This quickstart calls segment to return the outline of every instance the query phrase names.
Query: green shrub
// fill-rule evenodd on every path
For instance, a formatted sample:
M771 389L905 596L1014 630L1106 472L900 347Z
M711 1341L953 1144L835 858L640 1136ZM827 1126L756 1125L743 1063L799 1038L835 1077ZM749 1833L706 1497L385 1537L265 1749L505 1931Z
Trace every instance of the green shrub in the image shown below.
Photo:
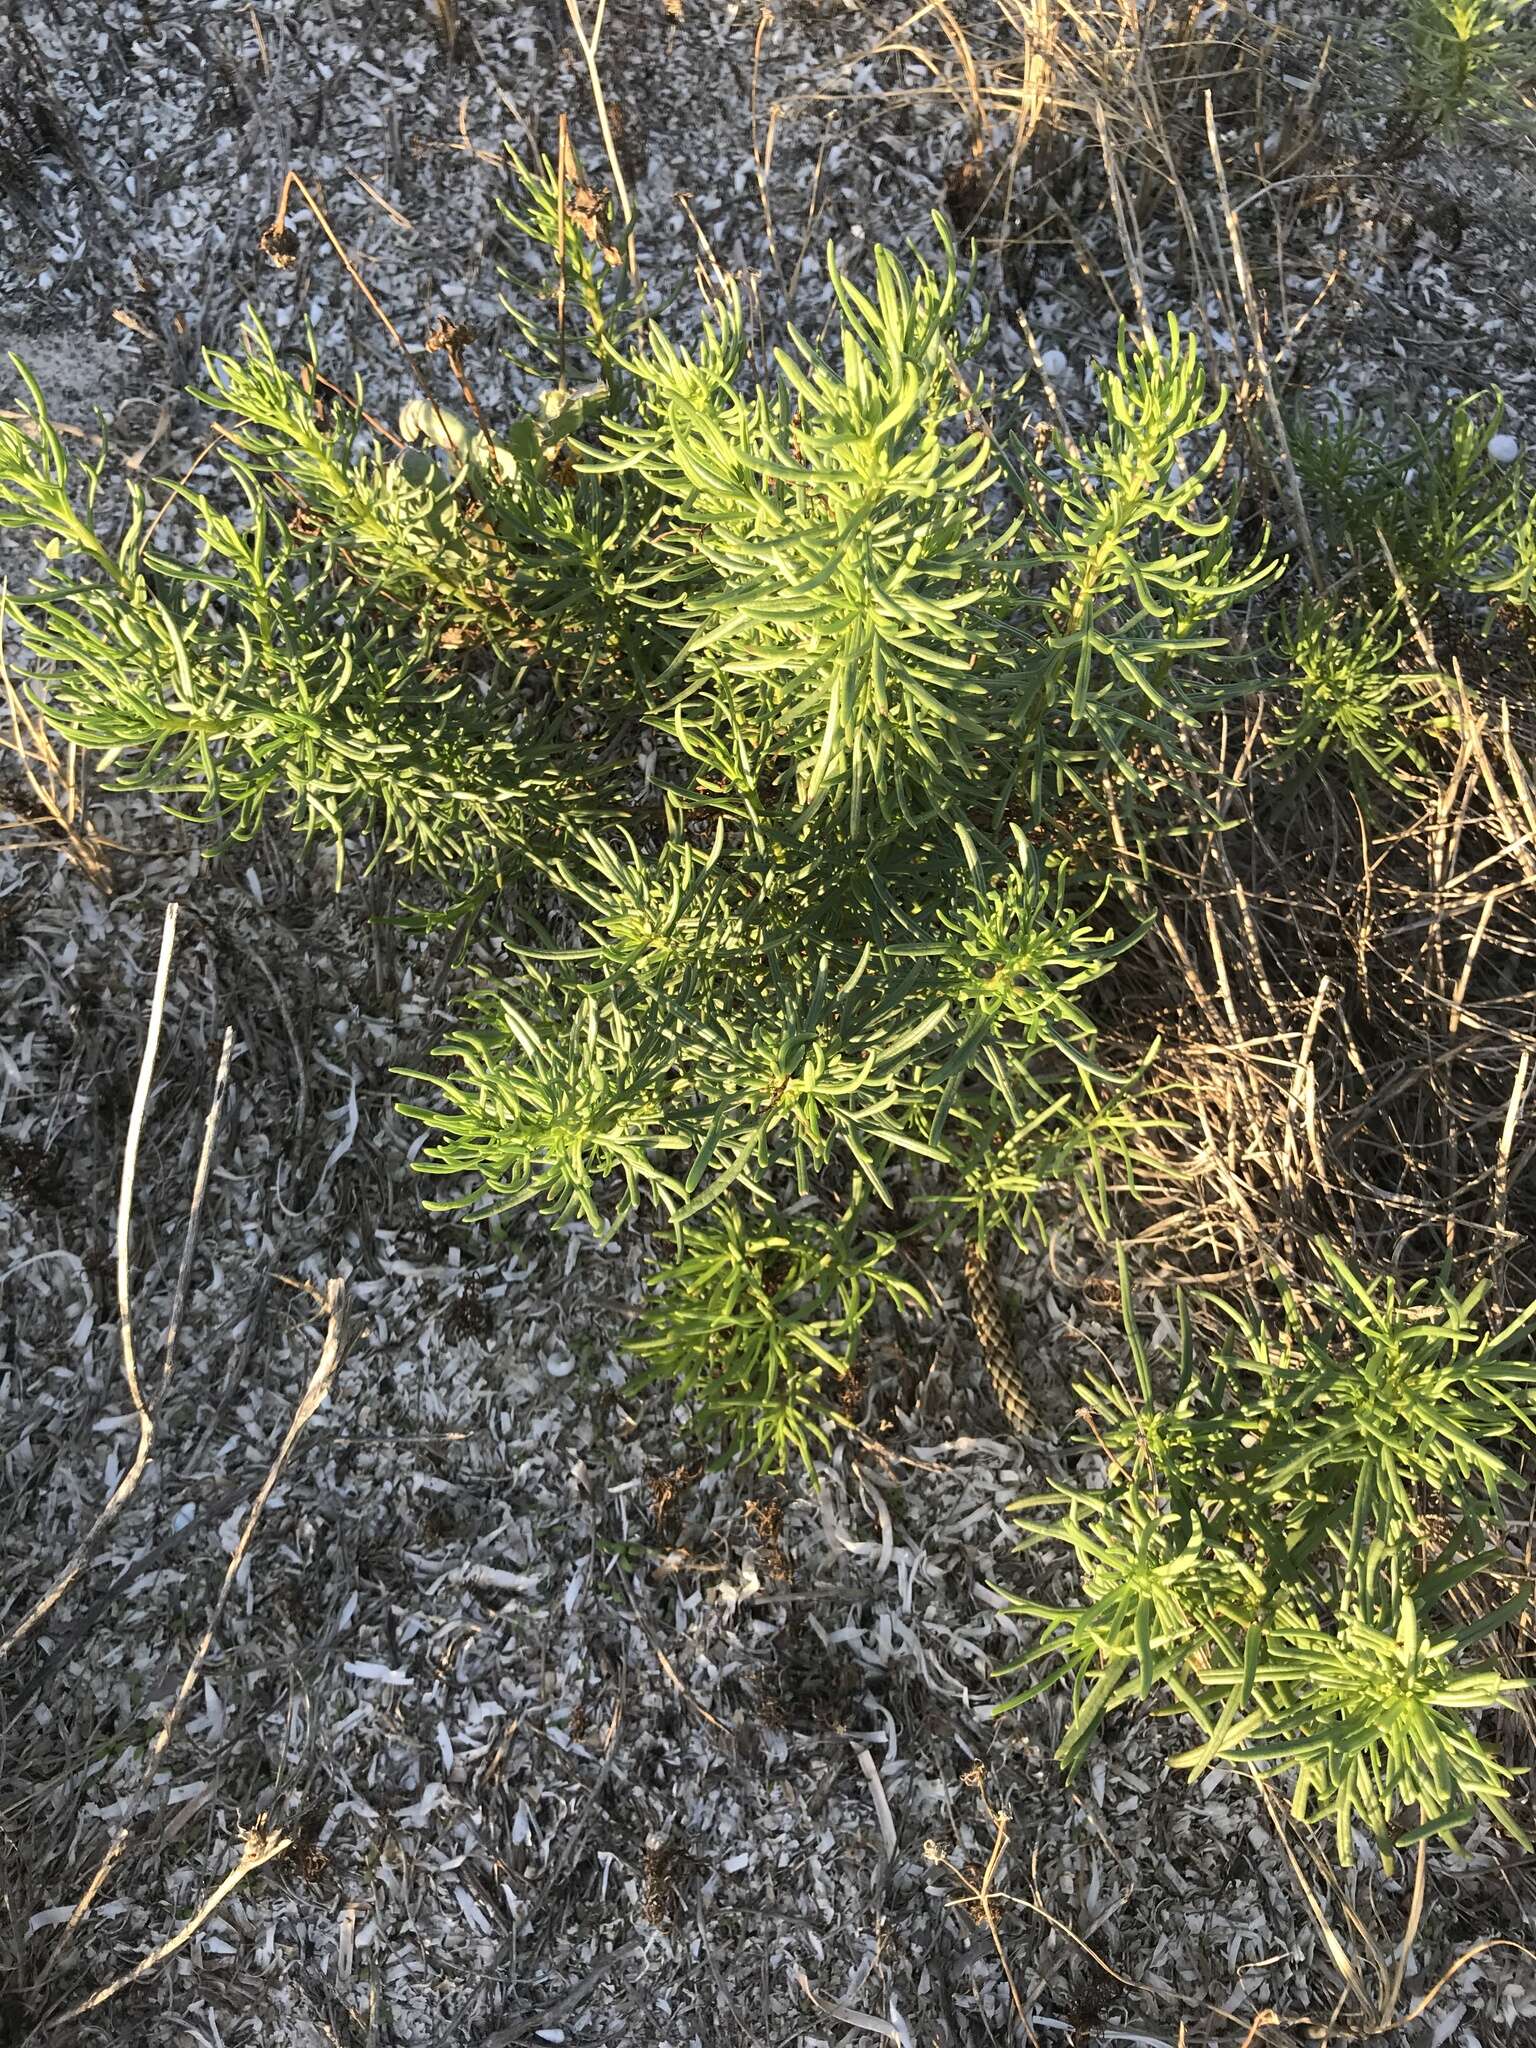
M1412 136L1451 135L1473 119L1502 124L1512 119L1528 86L1536 44L1528 26L1529 8L1525 0L1406 0L1399 30L1403 51L1404 80L1400 122Z
M1053 1088L1028 1072L1016 1078L1009 1097L999 1092L973 1109L963 1126L949 1126L946 1171L924 1202L940 1237L957 1231L967 1243L985 1246L1002 1233L1021 1247L1042 1239L1066 1194L1106 1242L1113 1236L1115 1197L1137 1194L1137 1174L1148 1159L1148 1139L1162 1122L1150 1105L1143 1083L1154 1068L1159 1047L1154 1041L1135 1071L1112 1080L1080 1068L1071 1071Z
M392 433L308 358L291 367L254 323L234 355L210 357L204 395L221 427L209 489L174 491L175 542L156 547L139 490L121 541L102 539L103 464L72 470L33 386L33 420L0 429L0 516L43 544L41 575L9 605L37 704L125 785L149 788L236 839L275 814L342 853L351 842L414 873L424 908L499 940L503 972L470 988L414 1114L432 1134L415 1161L452 1203L487 1214L524 1204L607 1231L637 1211L675 1231L680 1262L662 1298L671 1366L724 1417L721 1375L777 1414L760 1359L730 1366L697 1325L698 1379L683 1361L680 1274L703 1287L730 1217L750 1236L813 1195L843 1216L895 1200L901 1180L979 1232L1033 1217L1055 1189L1094 1189L1129 1154L1137 1111L1099 1057L1084 997L1136 935L1074 843L1111 777L1134 834L1155 834L1204 782L1196 727L1255 681L1236 651L1240 608L1277 565L1237 559L1219 416L1190 337L1127 339L1102 377L1098 432L1025 451L974 374L966 288L947 241L937 266L876 250L866 291L829 260L833 331L756 362L729 286L686 348L652 324L609 243L598 196L519 166L511 297L522 362L546 382L516 418L414 396ZM772 1386L808 1389L819 1371L796 1309ZM793 1405L762 1437L742 1423L738 1441L777 1459L815 1439Z
M1273 729L1273 742L1279 754L1342 759L1353 779L1392 781L1406 768L1424 770L1423 739L1444 717L1434 709L1435 672L1412 666L1405 658L1407 635L1400 610L1390 605L1365 613L1340 600L1304 597L1285 611L1274 636L1282 704Z
M1220 425L1228 394L1210 396L1194 342L1170 316L1166 348L1146 337L1133 350L1123 336L1116 364L1097 371L1104 426L1083 448L1053 439L1049 467L1029 464L1035 515L1026 528L1027 544L1052 574L1032 717L1031 790L1036 815L1048 815L1069 788L1095 796L1111 770L1127 795L1157 791L1168 773L1200 779L1185 742L1191 728L1252 685L1250 676L1233 673L1230 621L1235 606L1280 574L1281 564L1261 549L1249 563L1236 563L1232 497L1216 491L1227 451Z
M742 830L729 854L723 827L701 855L682 837L662 841L647 864L634 849L605 872L599 844L582 870L565 865L587 943L548 961L528 956L522 978L476 997L470 1024L441 1049L459 1071L440 1086L448 1106L411 1112L442 1135L419 1162L425 1172L471 1177L465 1201L504 1209L535 1198L560 1219L577 1213L599 1229L622 1220L644 1200L683 1220L739 1182L766 1204L781 1185L803 1196L826 1169L853 1170L877 1199L888 1202L891 1167L902 1157L944 1161L949 1125L963 1132L992 1095L1015 1100L1093 1068L1090 1028L1074 997L1110 966L1117 943L1067 903L1063 880L1046 881L1026 846L987 857L963 831L887 850L883 871L829 857L812 830Z
M1063 1168L1100 1109L1082 1083L1106 1087L1076 995L1108 968L1119 945L1092 909L1097 891L1052 850L1039 857L998 826L1015 799L1045 813L1106 754L1143 788L1182 759L1182 728L1233 686L1213 679L1228 644L1213 622L1270 567L1232 568L1229 514L1196 517L1220 444L1170 485L1168 469L1214 419L1190 347L1175 333L1106 374L1107 431L998 507L999 468L955 381L957 284L920 269L911 284L882 251L872 300L833 275L845 331L839 367L802 343L773 386L736 391L743 350L737 309L728 301L692 356L656 335L613 373L637 392L634 418L604 422L588 466L654 493L656 566L642 593L680 640L669 694L652 719L676 748L666 827L648 843L590 837L552 871L582 926L582 944L475 999L470 1025L443 1049L460 1067L425 1120L443 1135L420 1161L426 1171L471 1176L470 1198L507 1206L537 1196L561 1213L618 1219L644 1198L683 1220L737 1182L764 1203L841 1161L881 1201L897 1161L964 1162L977 1136L1055 1105L1054 1158ZM1057 580L1032 592L1019 527Z
M1296 422L1291 445L1317 530L1335 567L1354 593L1383 605L1407 601L1422 612L1444 599L1486 591L1506 572L1517 535L1531 517L1522 464L1500 461L1493 451L1502 434L1502 408L1496 397L1458 399L1423 421L1376 423L1365 419Z
M922 1294L890 1270L896 1242L891 1235L857 1227L851 1215L828 1219L801 1208L774 1218L747 1210L728 1197L688 1227L683 1253L657 1270L640 1334L628 1347L648 1365L637 1385L665 1379L694 1407L694 1426L723 1443L724 1455L781 1473L792 1457L814 1478L814 1455L848 1419L841 1403L863 1326L879 1301L921 1309Z
M222 462L243 517L182 486L176 496L196 538L183 555L150 544L144 489L130 482L125 535L109 547L91 522L103 485L104 457L74 469L35 389L32 428L0 422L0 523L27 530L46 559L32 588L9 598L41 707L64 736L99 753L117 786L157 791L181 814L247 840L273 805L306 839L329 838L340 869L346 837L366 832L379 856L423 872L464 896L482 896L577 825L612 814L590 774L572 771L569 738L554 727L550 687L508 641L527 628L489 574L494 540L473 518L453 477L433 467L426 477L373 447L357 453L351 415L322 432L299 382L278 367L266 336L252 327L242 363L215 363L217 403L234 414ZM482 660L463 658L475 641L486 643Z
M662 503L657 589L685 646L675 693L659 715L688 758L739 794L797 810L825 808L855 834L948 814L977 788L977 754L1005 743L1018 718L1020 583L1012 552L1018 524L987 521L999 474L987 435L966 423L956 268L907 276L889 250L875 250L875 296L866 297L828 260L843 342L835 360L797 335L773 380L738 389L746 346L739 300L728 295L693 354L677 349L658 332L622 363L638 395L634 419L607 422L594 468L640 478Z
M1478 1317L1485 1290L1364 1282L1334 1250L1319 1246L1326 1277L1302 1297L1283 1287L1275 1318L1224 1308L1236 1335L1210 1359L1197 1356L1186 1318L1176 1385L1160 1399L1124 1291L1137 1384L1090 1378L1079 1389L1103 1471L1099 1487L1057 1486L1023 1504L1026 1546L1066 1545L1082 1573L1082 1601L1068 1606L1018 1598L1012 1608L1043 1625L1024 1663L1049 1667L1010 1706L1069 1677L1075 1709L1057 1754L1069 1769L1079 1764L1107 1715L1123 1703L1152 1701L1195 1722L1202 1739L1175 1761L1193 1773L1217 1764L1262 1777L1294 1773L1292 1813L1333 1823L1340 1861L1353 1860L1352 1829L1364 1827L1388 1863L1395 1849L1429 1834L1451 1841L1484 1809L1524 1842L1506 1801L1512 1776L1476 1738L1476 1717L1524 1687L1473 1654L1521 1611L1528 1588L1509 1600L1502 1491L1515 1477L1507 1456L1531 1434L1536 1365L1527 1348L1536 1305L1493 1332Z

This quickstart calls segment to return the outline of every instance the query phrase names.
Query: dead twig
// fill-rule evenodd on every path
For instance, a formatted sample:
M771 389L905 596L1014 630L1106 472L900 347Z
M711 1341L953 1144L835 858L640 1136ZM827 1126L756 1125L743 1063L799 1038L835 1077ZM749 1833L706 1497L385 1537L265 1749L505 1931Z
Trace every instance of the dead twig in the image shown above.
M133 1326L130 1279L131 1224L135 1178L144 1122L164 1019L179 905L174 901L167 905L146 1037L126 1137L118 1200L116 1242L118 1328L122 1371L137 1422L138 1434L134 1457L51 1586L0 1640L1 1663L34 1631L83 1574L101 1538L131 1500L141 1481L155 1441L155 1417L142 1389Z
M341 1279L331 1279L321 1297L326 1317L326 1330L319 1361L310 1377L275 1456L243 1522L203 1632L173 1700L149 1746L137 1788L128 1799L114 1836L69 1918L43 1974L44 1981L58 1965L126 1847L132 1822L210 1655L223 1613L253 1544L263 1514L301 1434L328 1394L343 1353L345 1289ZM247 1874L288 1847L288 1838L267 1835L259 1827L247 1841L247 1855L206 1908L141 1965L60 2017L57 2025L105 2001L191 1937L216 1902Z
M632 282L637 278L634 215L615 140L608 106L603 90L597 59L597 53L605 17L607 0L598 0L590 30L583 21L579 0L566 0L567 9L586 69L602 140L624 227L625 264Z
M260 1822L245 1834L237 1863L186 1921L170 1936L118 1977L48 2021L49 2031L76 2020L106 2003L146 1977L188 1943L246 1878L290 1849L295 1839L291 1834L269 1830Z

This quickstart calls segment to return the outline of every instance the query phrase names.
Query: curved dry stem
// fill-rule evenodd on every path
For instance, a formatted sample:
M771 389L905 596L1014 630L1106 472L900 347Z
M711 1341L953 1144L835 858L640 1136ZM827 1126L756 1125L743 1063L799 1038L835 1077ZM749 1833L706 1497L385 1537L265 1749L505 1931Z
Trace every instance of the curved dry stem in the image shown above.
M124 1803L125 1810L111 1842L64 1928L43 1977L55 1970L125 1849L134 1816L202 1674L226 1606L253 1543L262 1516L300 1435L328 1393L343 1352L345 1291L342 1279L333 1277L325 1289L326 1332L320 1356L273 1461L243 1523L203 1633L174 1698L148 1750L137 1787ZM121 1989L188 1938L200 1922L196 1917L168 1945L86 2004L63 2016L73 2017ZM251 1869L281 1851L274 1847L245 1866ZM226 1882L226 1891L246 1873L243 1869Z
M145 1401L137 1360L131 1309L130 1274L131 1213L139 1149L163 1023L179 906L174 900L167 905L146 1040L129 1120L120 1185L116 1230L118 1327L123 1374L137 1421L138 1437L133 1459L53 1584L0 1642L0 1663L15 1650L55 1607L83 1573L98 1542L136 1492L149 1461L155 1434L154 1414Z

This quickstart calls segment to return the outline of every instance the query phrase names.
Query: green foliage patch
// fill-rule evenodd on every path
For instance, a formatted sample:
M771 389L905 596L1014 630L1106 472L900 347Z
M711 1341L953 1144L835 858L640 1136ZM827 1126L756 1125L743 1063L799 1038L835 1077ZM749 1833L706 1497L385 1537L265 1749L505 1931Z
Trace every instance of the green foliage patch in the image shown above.
M1057 1485L1021 1505L1027 1546L1066 1545L1083 1575L1079 1604L1016 1599L1013 1610L1041 1624L1023 1667L1046 1666L1010 1707L1067 1677L1074 1709L1057 1754L1075 1768L1108 1714L1135 1700L1190 1718L1202 1738L1174 1761L1192 1774L1219 1765L1260 1776L1292 1774L1292 1815L1331 1823L1340 1862L1352 1862L1358 1826L1389 1863L1396 1849L1430 1834L1452 1842L1485 1809L1520 1842L1527 1839L1508 1804L1513 1776L1476 1735L1478 1717L1525 1686L1478 1652L1524 1609L1529 1587L1512 1583L1501 1496L1533 1426L1532 1306L1494 1331L1479 1318L1485 1290L1366 1282L1330 1246L1319 1247L1328 1277L1303 1298L1283 1284L1273 1317L1221 1305L1235 1336L1211 1358L1200 1355L1186 1318L1175 1384L1160 1398L1125 1292L1136 1385L1089 1378L1078 1388L1104 1470L1099 1487Z
M1536 48L1525 0L1406 0L1396 32L1401 46L1402 102L1399 119L1410 135L1450 136L1475 120L1501 127L1514 121L1529 90L1530 71Z
M723 1444L722 1458L752 1462L776 1473L795 1460L814 1478L816 1457L829 1448L833 1431L847 1419L844 1399L863 1327L878 1303L921 1310L922 1293L892 1270L897 1240L890 1234L860 1226L852 1216L828 1217L801 1206L775 1218L725 1198L688 1230L684 1251L657 1272L654 1295L631 1349L646 1365L640 1384L664 1379L696 1403L699 1420Z
M1068 851L1113 774L1144 831L1182 806L1199 720L1254 685L1232 642L1233 609L1278 572L1268 555L1239 560L1224 473L1223 403L1179 327L1126 342L1101 374L1102 426L1090 437L1024 446L977 375L966 282L946 241L937 265L876 250L867 291L830 260L832 332L756 359L729 285L685 346L653 323L615 260L597 195L560 189L548 165L516 167L514 317L524 362L550 381L519 420L471 423L424 392L402 411L398 435L251 324L236 355L209 358L206 398L220 425L214 485L175 493L189 543L157 548L141 491L113 548L96 531L100 465L73 472L33 387L34 419L0 441L0 514L42 541L47 563L11 611L45 713L128 786L146 787L238 840L273 812L343 854L355 842L417 874L426 907L500 934L504 970L470 988L415 1114L433 1135L416 1162L452 1203L486 1214L528 1204L606 1232L638 1211L675 1231L681 1259L722 1197L764 1216L814 1195L887 1209L909 1181L944 1229L965 1216L982 1232L1073 1187L1102 1189L1133 1149L1128 1080L1102 1066L1085 997L1136 936L1097 863Z
M406 1076L437 1204L487 1218L526 1207L604 1235L637 1220L665 1247L630 1351L731 1458L813 1472L848 1417L850 1376L889 1318L923 1309L902 1240L1037 1233L1071 1207L1110 1240L1161 1113L1142 1086L1157 1058L1107 1055L1096 1004L1141 933L1141 891L1175 836L1226 829L1209 734L1263 688L1280 707L1264 734L1271 753L1369 793L1427 773L1447 717L1427 634L1533 598L1536 504L1488 406L1466 400L1392 444L1356 424L1297 425L1293 441L1322 556L1319 588L1273 594L1286 566L1245 524L1220 391L1181 326L1123 336L1081 438L1029 431L1029 389L994 394L980 373L969 283L943 230L935 261L875 249L863 285L829 257L829 331L762 356L729 284L685 343L653 320L615 250L599 194L514 163L512 318L530 403L495 422L423 388L388 425L253 323L234 354L209 357L204 398L220 428L207 487L117 488L104 455L74 462L25 370L29 417L0 423L0 520L38 542L39 573L5 608L39 710L122 787L151 790L227 844L283 820L308 841L402 870L421 918L453 922L478 959L437 1057ZM1030 1694L1066 1676L1076 1705L1060 1754L1074 1766L1114 1707L1156 1699L1200 1728L1183 1765L1293 1775L1295 1812L1329 1819L1346 1859L1358 1826L1383 1850L1489 1810L1511 1829L1508 1772L1477 1739L1476 1716L1512 1691L1484 1649L1513 1609L1465 1605L1498 1576L1503 1493L1529 1422L1528 1313L1491 1332L1472 1295L1370 1282L1329 1253L1326 1285L1234 1319L1234 1339L1198 1361L1187 1324L1177 1387L1161 1395L1127 1309L1137 1384L1084 1383L1103 1484L1054 1487L1028 1505L1027 1539L1072 1553L1082 1599L1016 1604L1040 1625ZM1476 100L1483 33L1470 1L1456 51L1421 43L1446 103Z

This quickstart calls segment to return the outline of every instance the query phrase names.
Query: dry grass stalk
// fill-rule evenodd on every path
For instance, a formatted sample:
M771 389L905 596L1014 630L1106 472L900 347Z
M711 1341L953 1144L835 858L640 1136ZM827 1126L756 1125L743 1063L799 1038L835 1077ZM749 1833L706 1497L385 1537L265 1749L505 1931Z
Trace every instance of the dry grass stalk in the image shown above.
M976 1791L985 1818L994 1833L985 1864L978 1873L956 1864L934 1840L924 1842L923 1853L926 1862L947 1871L955 1883L954 1904L976 1924L986 1928L1003 1973L1013 2011L1029 2039L1034 2037L1027 2009L1019 1991L1004 1943L1000 1909L1020 1907L1046 1922L1092 1962L1107 1978L1135 1992L1141 1989L1133 1979L1124 1976L1043 1905L1036 1884L1033 1899L1025 1900L1000 1889L999 1882L1007 1852L1011 1815L1005 1807L994 1808L986 1795L984 1767L978 1764L964 1774L963 1782Z
M97 887L106 888L111 880L106 844L86 818L78 748L70 744L58 745L44 720L15 687L5 656L3 641L6 604L5 590L0 586L0 682L10 723L10 745L35 810L28 816L12 800L9 804L16 822L6 831L41 832L45 837L11 844L18 850L28 845L45 843L46 836L62 840L75 862Z
M1314 1235L1330 1236L1381 1269L1432 1270L1447 1251L1466 1282L1494 1270L1517 1292L1536 1284L1536 1150L1524 1130L1536 1049L1527 990L1536 947L1536 890L1530 878L1531 834L1517 772L1523 743L1518 720L1458 679L1445 685L1449 732L1429 778L1404 788L1375 819L1315 781L1277 793L1262 772L1240 796L1226 833L1195 835L1156 872L1120 836L1119 858L1151 931L1106 1024L1127 1057L1154 1032L1163 1036L1159 1092L1170 1123L1156 1138L1167 1173L1140 1213L1139 1238L1156 1265L1181 1282L1241 1278L1260 1287L1275 1262L1306 1274ZM1230 738L1219 767L1236 781L1240 742Z
M1297 1886L1345 1989L1325 2021L1292 2019L1286 2023L1302 2030L1302 2039L1346 2038L1352 2040L1378 2040L1414 2026L1431 2010L1462 1970L1483 1954L1505 1947L1536 1959L1525 1945L1505 1937L1483 1937L1460 1952L1406 2010L1402 2006L1403 1988L1424 1915L1427 1871L1426 1846L1420 1841L1416 1851L1413 1884L1400 1928L1386 1953L1346 1891L1338 1873L1308 1837L1301 1838L1299 1856L1284 1813L1263 1781L1258 1785L1275 1835L1281 1844ZM1330 1900L1339 1918L1347 1925L1354 1948L1347 1947L1331 1921L1325 1900Z
M259 1824L245 1833L239 1857L235 1865L181 1926L129 1969L48 2021L50 2031L71 2023L101 2007L126 1990L150 1976L164 1962L186 1945L248 1876L288 1851L293 1845L295 1837Z
M1037 213L1054 214L1062 204L1055 188L1079 171L1084 150L1094 144L1135 224L1145 224L1198 156L1204 99L1214 93L1227 111L1256 99L1270 47L1279 33L1227 1L1213 9L1171 0L1001 0L1000 12L1010 34L984 67L995 114L1015 121L1007 143ZM1018 125L1015 108L1031 108L1034 118Z
M1491 1949L1508 1948L1530 1955L1521 1943L1501 1937L1481 1939L1462 1950L1409 2007L1403 2008L1403 1988L1425 1909L1426 1847L1418 1846L1413 1886L1399 1931L1386 1953L1350 1900L1338 1876L1310 1839L1304 1839L1299 1856L1284 1815L1262 1780L1258 1787L1298 1888L1344 1989L1327 2015L1284 2014L1267 2005L1249 2016L1238 2048L1300 2048L1305 2043L1338 2039L1379 2040L1412 2026L1429 2013L1462 1970ZM1005 1946L1004 1915L1013 1908L1038 1918L1089 1961L1104 1978L1141 1998L1173 2003L1228 2027L1245 2023L1231 2008L1162 1988L1155 1991L1117 1968L1045 1905L1033 1867L1029 1898L1002 1888L1012 1816L988 1800L981 1765L966 1773L964 1782L976 1791L993 1839L983 1868L962 1867L931 1840L923 1844L925 1861L947 1872L954 1885L952 1903L977 1925L985 1927L1003 1972L1013 2010L1028 2038L1034 2038L1029 2009L1021 1995ZM1324 1899L1331 1896L1336 1913L1348 1927L1353 1949L1337 1933ZM1188 2021L1178 2020L1178 2041L1188 2039Z
M261 237L262 249L279 268L291 268L297 254L296 239L288 225L288 212L295 192L299 195L331 245L352 282L408 366L426 395L431 396L415 358L364 278L353 257L337 235L321 202L298 172L290 167L285 175L272 221Z
M233 1031L226 1030L204 1126L158 1376L150 1383L142 1370L133 1314L131 1263L134 1196L145 1121L162 1036L174 956L179 904L167 905L146 1033L124 1147L116 1226L116 1274L119 1347L122 1371L137 1426L136 1451L127 1469L54 1580L0 1642L0 1661L14 1653L55 1609L88 1568L105 1534L138 1492L156 1444L159 1411L173 1377L233 1055ZM343 1353L344 1284L334 1279L317 1299L326 1314L326 1332L320 1356L276 1454L244 1520L204 1630L146 1755L136 1790L129 1796L115 1833L67 1921L40 1980L46 1982L80 1929L127 1846L131 1827L210 1657L220 1622L254 1542L261 1518L305 1427L328 1394ZM140 1980L187 1943L245 1877L290 1847L291 1837L259 1825L247 1833L238 1862L187 1922L128 1971L49 2021L50 2028L74 2021Z
M117 1213L116 1244L118 1326L122 1370L139 1431L134 1457L53 1584L0 1640L1 1663L35 1630L81 1576L106 1530L113 1524L137 1491L154 1445L156 1424L153 1406L146 1398L138 1363L132 1316L130 1272L131 1221L135 1178L143 1126L161 1036L175 942L178 903L167 905L146 1037L126 1137ZM163 1393L173 1356L169 1349L159 1392ZM199 1198L192 1222L202 1206Z
M598 0L590 27L584 22L579 0L566 0L567 10L584 62L615 195L624 229L624 246L626 267L632 280L637 276L634 214L613 128L609 105L603 89L597 54L603 30L607 0Z
M1204 98L1206 138L1219 192L1223 223L1240 287L1251 350L1273 438L1273 446L1285 487L1286 495L1295 530L1306 556L1314 585L1321 588L1325 583L1300 483L1294 463L1273 369L1265 345L1265 326L1240 225L1232 200L1218 131L1214 99L1208 90Z
M319 1299L327 1320L321 1353L274 1458L245 1516L204 1630L175 1695L147 1751L136 1791L124 1802L125 1810L114 1836L64 1927L43 1979L56 1968L126 1848L132 1823L211 1654L219 1623L251 1549L261 1518L299 1439L328 1394L343 1353L345 1290L341 1279L332 1279ZM138 1978L184 1943L244 1876L282 1852L292 1839L257 1828L248 1836L240 1862L198 1914L140 1965L63 2015L56 2024L92 2009Z

